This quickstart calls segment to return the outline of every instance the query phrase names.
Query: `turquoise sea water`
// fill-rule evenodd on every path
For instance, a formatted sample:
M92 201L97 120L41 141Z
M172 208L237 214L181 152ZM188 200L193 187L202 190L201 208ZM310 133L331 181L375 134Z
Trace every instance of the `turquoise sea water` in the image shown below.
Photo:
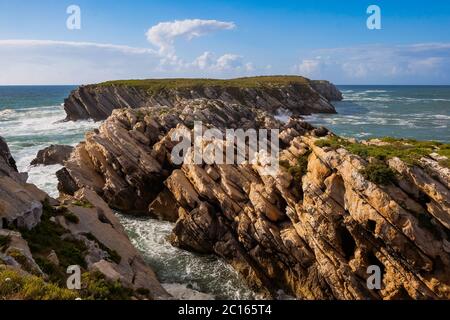
M334 102L338 115L314 115L306 118L313 124L326 126L331 129L337 134L351 137L362 138L388 136L401 137L422 140L437 140L450 143L450 86L338 86L344 96L343 102Z
M450 86L339 86L344 95L344 101L335 103L338 114L332 115L308 115L307 120L316 125L324 125L340 135L362 138L377 136L393 136L450 142ZM0 135L6 139L21 171L28 172L30 181L54 196L58 196L55 172L60 169L60 165L30 167L29 164L39 150L51 144L68 144L75 145L83 139L85 132L101 125L92 121L68 122L60 122L66 117L61 104L75 86L48 86L0 87ZM214 298L255 298L254 294L243 282L236 272L217 258L199 256L171 247L166 238L173 226L169 223L121 216L122 221L136 247L142 251L148 262L155 270L161 281L172 288L183 291L188 288L205 293Z

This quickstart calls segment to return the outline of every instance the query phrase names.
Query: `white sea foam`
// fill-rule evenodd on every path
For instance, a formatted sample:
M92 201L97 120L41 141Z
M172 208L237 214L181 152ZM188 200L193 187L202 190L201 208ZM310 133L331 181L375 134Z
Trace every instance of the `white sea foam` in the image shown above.
M34 159L38 151L52 144L65 144L74 146L83 139L84 133L98 127L100 123L95 123L94 121L62 122L65 116L62 106L58 105L40 107L2 110L0 114L0 135L6 139L13 155L17 162L18 169L22 172L26 172L30 175L28 181L35 184L52 196L57 196L57 179L54 173L62 167L60 166L40 166L34 167L30 166L30 162Z
M277 111L277 114L273 117L276 117L274 118L284 123L286 123L292 115L292 114L293 113L288 110L283 108L279 108Z
M229 265L217 258L210 256L204 256L196 255L174 247L169 243L167 239L175 224L151 219L137 219L133 217L119 215L122 223L127 230L134 245L141 251L148 262L154 269L157 273L162 283L166 283L169 288L173 289L179 294L197 295L200 293L207 294L210 298L243 299L259 298L244 284L244 280ZM194 290L192 293L188 290Z

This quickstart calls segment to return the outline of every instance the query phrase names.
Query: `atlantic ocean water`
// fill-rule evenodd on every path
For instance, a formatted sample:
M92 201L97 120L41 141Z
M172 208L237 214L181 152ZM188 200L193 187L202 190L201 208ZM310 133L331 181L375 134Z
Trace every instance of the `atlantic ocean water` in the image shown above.
M320 114L306 117L313 125L324 125L339 135L361 139L373 137L391 136L424 140L435 140L450 143L450 86L338 86L345 96L343 101L334 103L338 114ZM19 170L29 174L29 182L35 184L53 196L58 197L56 173L62 166L41 166L31 167L29 164L39 150L51 144L68 144L74 146L82 140L86 132L98 127L101 123L96 123L92 121L62 122L65 117L62 102L76 86L0 86L0 135L6 139L17 162ZM121 220L128 232L132 241L156 272L161 281L167 289L180 297L189 298L251 299L257 297L232 268L219 259L209 256L200 256L174 248L167 242L167 237L173 227L171 223L120 215Z

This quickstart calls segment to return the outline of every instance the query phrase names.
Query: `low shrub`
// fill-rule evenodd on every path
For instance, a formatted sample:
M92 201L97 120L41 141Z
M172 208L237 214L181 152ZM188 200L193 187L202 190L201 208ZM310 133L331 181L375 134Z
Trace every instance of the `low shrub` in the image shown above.
M376 163L372 163L368 165L362 170L360 172L366 179L376 184L381 185L386 185L392 183L396 181L396 177L395 173L389 166L381 162Z

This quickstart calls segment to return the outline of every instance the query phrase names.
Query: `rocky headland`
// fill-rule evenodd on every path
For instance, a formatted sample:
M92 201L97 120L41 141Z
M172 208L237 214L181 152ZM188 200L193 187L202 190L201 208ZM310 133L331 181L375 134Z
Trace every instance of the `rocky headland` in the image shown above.
M335 109L329 101L342 100L342 95L333 84L327 81L315 81L296 76L267 76L224 80L202 79L175 79L113 81L92 85L82 86L72 92L63 105L67 115L66 120L72 120L93 119L97 121L106 119L114 109L123 108L136 108L161 106L176 107L180 101L202 98L220 100L227 103L243 105L256 108L270 112L274 112L280 108L286 109L295 114L328 113L334 113Z
M253 288L269 297L276 297L280 290L299 299L450 299L450 144L388 138L360 141L338 137L325 128L315 128L301 118L300 114L317 111L335 112L329 101L341 98L339 91L327 83L305 80L300 91L292 84L282 87L265 83L264 89L245 86L230 91L229 87L201 87L194 90L175 88L176 84L156 89L138 81L127 85L112 83L80 88L66 102L68 119L106 119L97 130L87 133L84 141L75 148L58 173L60 198L56 201L26 182L26 177L18 173L8 149L0 148L0 208L2 235L0 263L33 274L8 251L14 235L27 245L23 251L39 272L38 276L50 283L54 272L47 266L66 260L65 255L49 244L36 247L31 244L40 225L58 229L58 238L84 243L82 259L87 273L92 272L131 290L130 296L138 298L169 298L168 294L159 286L155 276L130 243L111 209L127 214L146 215L176 223L169 240L174 246L202 254L215 254L233 266ZM205 128L228 129L280 129L280 167L274 175L263 174L266 164L263 160L253 164L174 164L170 154L178 142L172 140L172 132L181 129L192 133L195 121L202 121ZM381 288L371 289L367 286L368 268L375 265L381 270ZM286 123L277 120L278 109L286 109L292 116ZM229 142L202 140L203 145ZM185 157L193 157L191 149Z
M176 105L116 109L98 130L87 134L85 141L78 145L58 175L60 193L71 195L82 189L92 189L113 208L129 214L144 214L176 222L171 237L172 245L199 253L216 254L232 265L257 290L274 297L279 289L300 299L448 299L450 295L450 231L450 171L448 167L449 145L439 143L387 138L378 140L360 141L339 138L324 128L315 128L298 117L293 117L286 123L275 120L274 111L219 99L180 99ZM263 164L221 165L172 164L170 154L175 144L170 137L174 129L191 130L195 120L202 121L205 126L217 128L279 128L281 145L280 168L275 176L262 175ZM373 291L367 287L368 266L377 265L382 273L382 287Z

